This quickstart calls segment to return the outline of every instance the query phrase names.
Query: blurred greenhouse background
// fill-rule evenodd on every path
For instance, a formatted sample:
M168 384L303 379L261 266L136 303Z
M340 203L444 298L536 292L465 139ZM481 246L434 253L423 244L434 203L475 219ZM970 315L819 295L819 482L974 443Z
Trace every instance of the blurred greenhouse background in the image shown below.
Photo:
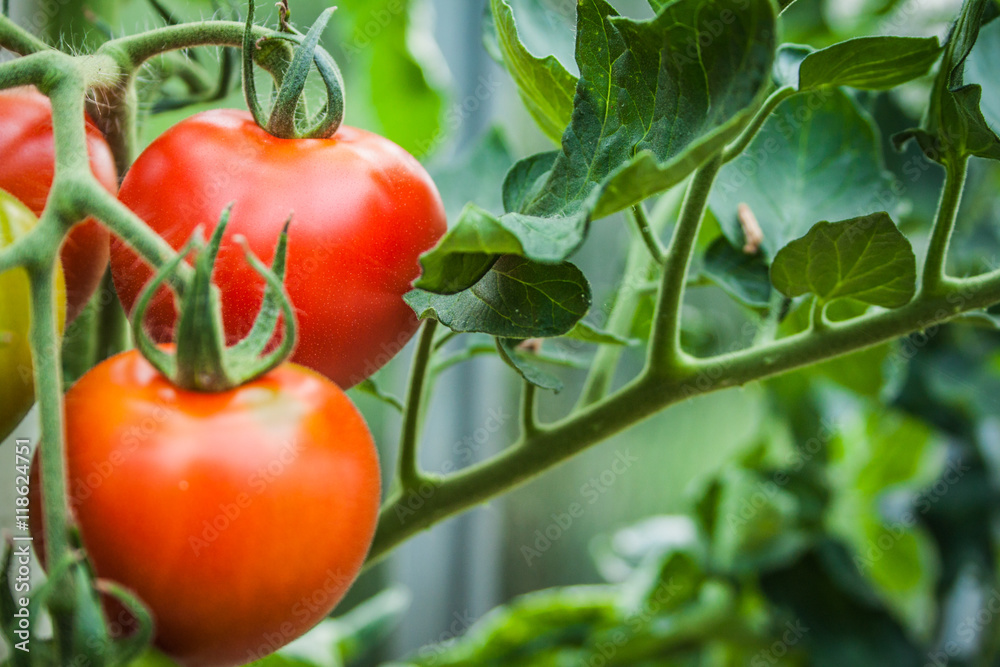
M910 491L933 483L946 461L965 460L974 470L936 504L914 541L923 566L904 603L918 617L924 594L943 590L952 614L971 604L953 583L995 567L982 543L997 526L996 501L1000 482L1000 341L996 333L958 324L910 354L904 345L885 345L850 363L837 362L772 382L716 393L683 403L598 446L510 494L443 523L408 542L356 583L339 613L395 583L412 592L412 610L369 659L372 664L405 656L428 644L459 636L492 608L520 594L552 586L602 581L602 573L590 555L601 550L603 536L650 516L690 513L693 499L715 474L763 442L775 458L814 437L843 443L877 439L869 424L895 423L901 430L884 438L905 438L907 454L889 453L913 468L898 477ZM553 147L528 116L508 75L491 57L482 39L485 0L342 0L323 42L345 70L348 123L381 132L414 153L428 166L441 188L451 221L467 200L496 209L502 176L515 159ZM519 382L494 355L484 355L450 368L438 378L425 430L421 463L432 472L461 467L497 452L513 437ZM801 0L787 13L785 41L822 46L851 35L911 32L942 36L960 4L958 0ZM11 0L14 19L81 48L103 30L130 32L161 22L147 0ZM631 233L620 219L600 220L577 259L594 288L592 322L601 326L611 310L607 298L623 274ZM971 176L983 197L968 197L963 214L981 224L966 226L956 249L962 268L971 271L998 262L997 189L1000 171L977 160ZM525 41L537 55L554 54L572 71L575 0L512 0ZM746 314L719 289L693 289L686 308L688 346L703 351L727 348L740 337ZM919 81L891 94L863 94L859 100L881 125L887 167L897 173L924 159L912 145L902 154L893 152L886 137L909 124L926 95L927 81ZM560 360L566 389L542 400L542 419L557 419L574 405L586 374L574 366L594 350L562 343L546 343L546 352ZM898 213L918 252L936 202L939 172L932 168L906 195L913 204ZM391 469L400 425L396 413L372 397L353 390L382 451L383 469ZM221 101L153 114L141 125L144 144L181 118L210 106L244 106L239 89ZM175 17L232 16L245 9L206 0L161 0ZM407 371L408 350L378 375L382 388L401 396ZM292 21L307 26L325 5L318 0L291 0ZM639 370L642 348L624 350L619 380ZM647 0L618 0L611 3L631 16L651 16ZM948 542L948 531L979 523L968 542ZM665 522L655 529L682 540L689 524ZM4 479L0 507L12 507L11 483ZM36 438L33 413L16 436ZM567 526L562 516L576 502L584 511ZM930 556L933 541L950 544L950 549ZM703 246L717 234L717 224L708 224ZM843 497L857 501L858 488L846 488ZM669 193L659 205L676 205L676 193ZM972 364L977 358L993 359L989 368ZM1 524L9 528L13 518L5 512ZM634 326L643 327L641 307Z

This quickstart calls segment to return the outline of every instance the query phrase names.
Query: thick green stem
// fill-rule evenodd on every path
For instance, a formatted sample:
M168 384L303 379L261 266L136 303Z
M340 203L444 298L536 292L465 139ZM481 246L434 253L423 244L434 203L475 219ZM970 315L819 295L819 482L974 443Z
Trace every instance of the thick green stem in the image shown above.
M762 346L705 359L691 359L677 376L644 374L612 395L516 443L497 456L444 479L436 485L434 492L416 512L405 505L406 498L397 494L382 509L376 537L369 556L369 565L379 560L400 543L433 524L521 484L587 448L682 400L773 376L873 346L918 331L934 336L939 325L963 312L979 309L1000 302L1000 271L957 282L940 295L918 299L901 308L863 316L846 322L832 322L821 332L806 331Z
M967 173L968 157L966 156L947 162L946 167L946 174L932 233L924 264L921 291L925 294L934 294L942 290L949 282L946 272L946 266L949 244L955 225Z
M650 339L647 371L654 374L668 374L678 372L685 364L680 338L681 328L681 312L687 276L692 254L706 207L709 194L722 163L717 155L695 172L689 185L674 234L667 252L653 327Z
M432 356L435 330L438 323L434 320L426 320L422 328L412 363L398 454L397 475L402 490L417 488L422 480L417 459L421 406L424 396L428 365Z

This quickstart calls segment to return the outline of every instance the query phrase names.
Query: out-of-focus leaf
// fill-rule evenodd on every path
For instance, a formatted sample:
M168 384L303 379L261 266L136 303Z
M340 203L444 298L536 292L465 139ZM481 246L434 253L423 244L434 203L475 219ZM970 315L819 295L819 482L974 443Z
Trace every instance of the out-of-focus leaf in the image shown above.
M358 64L366 65L364 80L370 96L368 102L374 110L383 134L417 157L423 157L433 152L441 141L444 110L444 99L439 81L433 78L439 76L444 63L427 27L413 24L420 15L416 0L343 0L339 6L349 11L354 20L351 37L343 44L345 68L359 72L365 71Z
M979 84L966 82L965 70L967 60L977 41L983 21L989 9L996 13L996 7L992 0L966 0L949 36L940 68L932 89L929 107L923 117L920 127L899 133L892 138L898 147L910 139L915 139L928 158L943 164L973 156L1000 160L1000 138L983 114L981 100L983 90Z
M798 77L791 82L801 91L814 90L829 86L848 86L860 89L873 90L889 89L926 74L942 52L936 38L926 38L891 36L871 36L854 38L805 55L798 67Z
M1000 83L997 79L997 65L1000 61L1000 20L994 20L981 28L978 38L965 63L965 78L968 82L982 86L982 96L980 100L980 108L988 125L995 129L1000 127Z
M935 625L935 595L938 567L937 557L930 537L918 523L921 511L919 503L896 518L884 515L882 502L886 493L911 493L914 498L924 486L933 482L941 471L945 451L926 425L910 417L882 411L868 415L867 419L843 422L829 449L829 474L835 493L828 520L832 532L843 537L852 547L854 563L887 606L918 636L927 638Z
M466 205L474 201L479 207L496 215L503 213L503 204L497 184L502 180L514 162L506 137L498 127L493 127L482 135L472 148L456 159L430 166L429 171L442 197L449 222L456 220Z
M725 237L719 237L706 249L702 270L702 274L723 289L734 298L749 306L759 308L766 307L770 302L772 288L767 266L759 253L747 254L732 246Z
M745 152L721 170L710 198L710 205L725 235L733 246L741 248L746 240L737 215L740 203L747 204L758 221L764 236L761 248L768 261L791 240L803 236L818 220L841 220L891 208L896 200L890 189L889 175L884 170L879 138L870 118L846 95L838 90L828 89L786 100L777 109Z
M580 586L541 591L517 598L513 603L496 609L473 626L465 636L452 645L437 645L424 648L404 664L416 666L439 667L486 665L565 665L581 663L560 662L556 660L563 649L582 645L597 628L611 626L619 621L616 590L609 586Z
M490 6L500 54L507 69L513 78L520 96L529 112L544 133L558 145L561 140L563 132L570 122L573 111L573 101L578 79L568 72L555 56L549 55L543 58L534 57L521 41L513 11L506 0L490 0Z

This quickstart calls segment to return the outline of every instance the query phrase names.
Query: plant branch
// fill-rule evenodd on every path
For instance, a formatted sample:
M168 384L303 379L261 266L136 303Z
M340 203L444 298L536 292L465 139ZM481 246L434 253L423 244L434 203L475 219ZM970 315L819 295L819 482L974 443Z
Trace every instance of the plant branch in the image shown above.
M626 337L630 334L635 312L648 288L650 274L660 266L652 259L637 229L633 229L632 239L629 246L624 272L604 327L610 334ZM623 349L620 345L600 345L596 353L577 403L576 410L594 403L610 391ZM674 218L683 189L677 188L660 198L653 209L650 221L650 230L658 236Z
M434 336L437 323L436 320L426 320L422 328L412 363L398 455L397 476L402 490L417 488L422 480L417 460L417 452L421 406L425 391L425 382L428 367L433 351Z
M98 51L120 54L126 57L134 70L150 58L171 51L186 49L201 46L242 47L244 24L236 21L205 21L207 22L187 23L162 27L154 30L109 41L102 46ZM299 37L258 26L253 28L253 39L258 43L264 40L277 39L284 43L288 41L301 41ZM268 62L258 60L259 64L267 69Z
M950 282L946 272L947 254L955 224L965 182L969 156L963 156L947 162L945 166L946 174L937 212L922 274L921 292L930 295L939 291Z
M16 24L11 19L4 15L0 15L0 48L4 48L22 56L48 50L52 50L50 46Z
M39 455L43 501L42 510L47 561L49 565L63 562L70 555L68 489L66 479L62 381L59 337L57 332L56 299L54 284L57 256L52 248L47 260L29 270L32 310L30 333L35 384L41 416L41 442ZM65 577L64 586L55 587L50 603L53 613L57 616L72 612L71 578ZM43 219L40 226L49 222Z
M695 172L687 190L676 228L667 251L650 341L646 371L655 374L666 374L675 373L684 366L684 354L680 345L681 310L688 271L694 247L705 211L709 194L722 163L720 157L715 156Z
M521 438L529 438L542 429L537 420L536 410L537 394L537 386L526 380L522 383L521 406L520 412L521 426Z
M437 482L433 493L417 511L404 506L406 498L397 494L383 507L376 536L369 557L369 566L414 534L447 517L463 511L528 480L585 449L684 399L763 379L873 346L919 330L933 336L939 325L961 313L1000 303L1000 270L956 282L939 295L922 297L899 309L878 312L843 322L830 322L822 332L807 331L761 346L705 359L693 359L674 377L644 374L615 393L520 441L495 457Z
M659 265L663 265L665 258L665 251L662 244L659 239L658 235L651 228L650 222L642 203L639 203L630 208L630 217L649 253L654 262Z

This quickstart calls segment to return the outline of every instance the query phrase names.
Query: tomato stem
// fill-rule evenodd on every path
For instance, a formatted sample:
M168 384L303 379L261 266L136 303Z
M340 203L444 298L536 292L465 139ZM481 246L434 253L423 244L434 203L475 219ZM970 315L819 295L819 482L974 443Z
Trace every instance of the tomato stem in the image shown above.
M180 253L160 269L144 289L135 305L132 326L137 347L149 362L176 385L193 391L216 392L232 389L270 371L288 358L294 347L296 335L296 321L293 308L282 283L285 268L288 228L292 218L287 220L279 237L272 268L268 269L250 250L242 236L234 240L242 246L248 263L267 282L261 309L249 334L237 344L227 348L217 287L211 283L214 266L231 213L231 205L225 209L207 246L203 243L201 228L197 229ZM152 342L143 326L144 316L151 301L163 283L176 273L185 258L191 251L197 251L193 279L181 298L180 315L175 338L177 342L176 355L172 355ZM266 356L261 356L274 335L280 318L285 326L281 344Z
M274 136L287 139L298 138L328 138L334 135L342 122L344 114L344 85L342 75L335 61L325 50L318 48L319 40L336 6L324 10L303 38L283 24L288 31L273 34L273 39L288 39L301 42L294 55L292 61L280 82L275 101L269 117L265 119L265 115L257 94L253 68L255 53L260 46L264 38L254 41L253 36L254 1L250 0L248 7L248 13L243 36L243 78L246 103L258 126ZM327 101L319 117L305 128L299 128L300 120L308 116L302 98L307 78L313 61L326 87Z
M398 455L397 476L402 491L417 488L422 480L417 459L421 405L426 389L425 383L429 362L433 354L434 337L437 321L429 318L424 322L412 363Z

